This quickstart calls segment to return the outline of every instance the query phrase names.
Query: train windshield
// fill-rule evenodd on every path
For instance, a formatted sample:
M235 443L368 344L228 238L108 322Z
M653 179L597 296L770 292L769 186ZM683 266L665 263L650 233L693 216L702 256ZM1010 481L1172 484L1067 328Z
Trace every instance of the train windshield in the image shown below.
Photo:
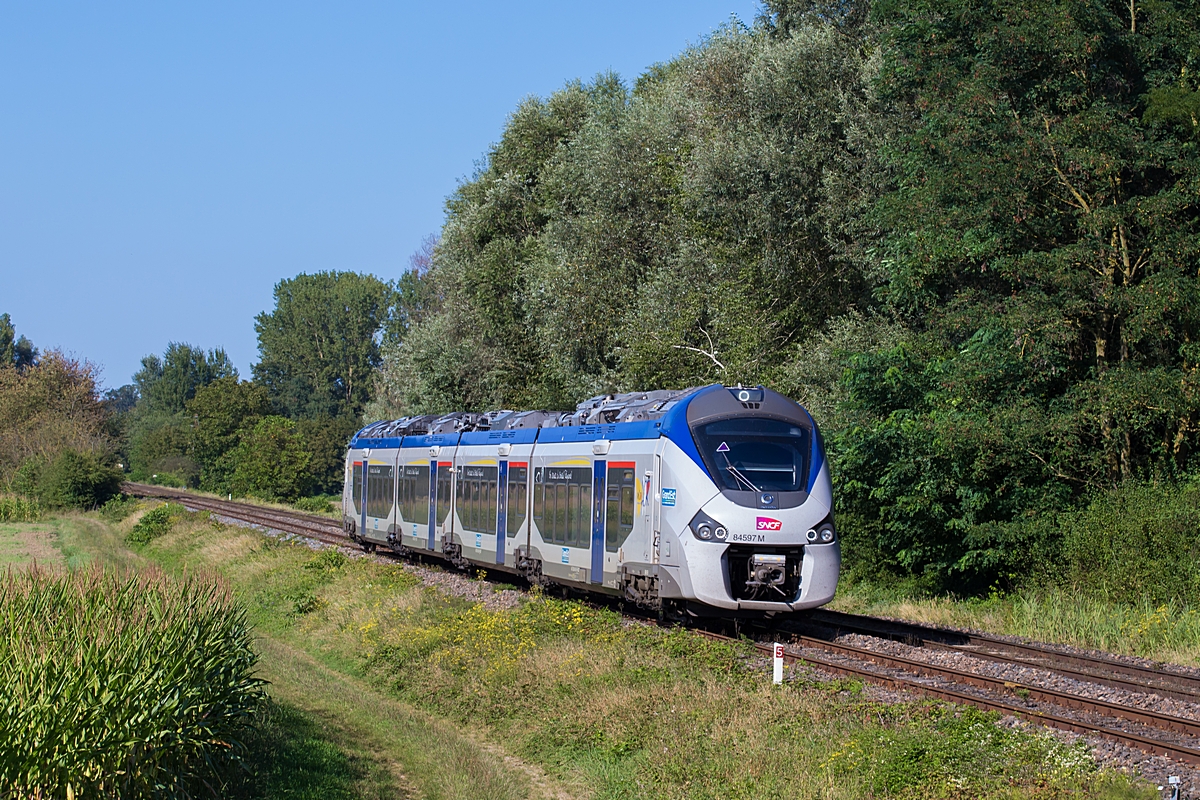
M810 432L801 426L785 421L751 417L740 417L709 423L695 427L695 437L702 456L717 484L723 489L739 491L763 491L782 492L807 490L807 466L811 449Z

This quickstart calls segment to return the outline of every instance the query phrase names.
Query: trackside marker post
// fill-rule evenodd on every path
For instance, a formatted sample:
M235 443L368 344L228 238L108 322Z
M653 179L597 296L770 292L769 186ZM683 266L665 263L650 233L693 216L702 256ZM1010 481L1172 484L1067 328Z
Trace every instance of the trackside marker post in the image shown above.
M773 683L777 685L783 683L784 653L784 645L779 643L774 643L773 652Z

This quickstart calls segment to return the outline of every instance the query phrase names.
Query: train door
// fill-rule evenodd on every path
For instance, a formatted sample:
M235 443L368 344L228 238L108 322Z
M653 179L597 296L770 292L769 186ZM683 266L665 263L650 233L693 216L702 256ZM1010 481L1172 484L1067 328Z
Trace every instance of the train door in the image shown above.
M347 471L343 496L343 525L349 531L352 525L355 532L362 529L364 524L365 501L364 490L364 463L368 455L367 451L354 449L348 451L347 460Z
M662 535L663 486L662 482L663 468L662 461L667 439L662 437L655 448L651 477L651 522L650 535L645 542L646 546L644 553L645 560L651 564L659 565ZM670 501L674 503L673 496Z
M532 444L513 446L508 455L506 475L502 481L503 489L503 510L504 518L500 527L504 534L504 546L501 554L497 554L497 563L509 568L515 568L518 549L528 549L529 542L531 469L530 460L533 448Z
M431 479L432 485L429 514L431 525L428 536L428 550L438 552L444 550L444 543L453 539L454 521L453 509L454 491L454 457L456 448L440 447L432 447L430 451Z
M590 542L591 556L589 570L589 582L597 585L603 581L605 549L605 518L606 506L607 460L600 458L593 461L593 470L592 513Z
M610 456L607 465L603 548L604 554L603 572L605 585L616 587L622 564L626 560L625 545L633 533L642 508L646 503L645 490L638 473L638 459L631 455ZM644 454L641 459L643 468L649 465L649 454ZM648 526L642 525L643 537Z

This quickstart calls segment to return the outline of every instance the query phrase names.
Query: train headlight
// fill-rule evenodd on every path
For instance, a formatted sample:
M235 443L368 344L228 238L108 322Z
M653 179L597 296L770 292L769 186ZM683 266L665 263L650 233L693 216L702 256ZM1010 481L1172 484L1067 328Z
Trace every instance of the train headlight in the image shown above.
M826 544L832 542L835 536L833 526L827 523L821 526L818 530L821 542Z
M723 542L728 536L727 529L702 511L696 514L688 525L694 537L703 541L714 541Z
M819 535L816 529L810 529L806 535L807 541L811 543L815 543L818 539Z

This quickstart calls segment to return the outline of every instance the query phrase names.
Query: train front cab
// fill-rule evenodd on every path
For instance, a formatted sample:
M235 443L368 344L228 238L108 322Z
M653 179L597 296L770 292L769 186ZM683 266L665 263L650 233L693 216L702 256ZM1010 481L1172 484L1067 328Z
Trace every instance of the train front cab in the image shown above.
M818 430L807 412L790 400L769 390L732 390L718 386L702 389L665 420L661 467L660 591L665 598L677 597L716 609L757 612L785 612L814 608L832 600L840 568L840 545L832 531L831 486ZM827 527L830 540L820 540ZM803 454L795 444L803 440Z

